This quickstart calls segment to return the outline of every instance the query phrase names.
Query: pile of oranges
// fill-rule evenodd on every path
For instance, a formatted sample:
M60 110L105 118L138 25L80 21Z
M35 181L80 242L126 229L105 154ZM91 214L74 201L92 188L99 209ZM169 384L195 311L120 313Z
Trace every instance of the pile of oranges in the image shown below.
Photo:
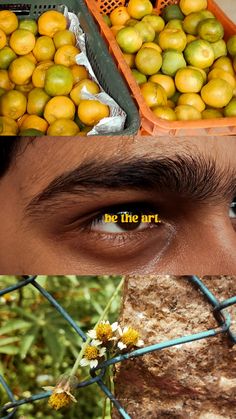
M126 6L120 6L113 10L109 16L104 16L105 22L109 25L124 56L125 61L131 69L134 77L140 87L143 96L146 103L157 117L163 119L171 121L180 120L194 120L229 117L236 117L236 34L226 41L224 39L224 29L221 23L207 8L207 0L180 0L178 4L167 6L159 16L149 0L130 0Z
M89 130L103 118L109 116L109 107L97 100L83 100L83 88L86 88L89 93L96 94L100 92L99 85L89 78L89 74L85 66L77 65L75 59L80 50L76 45L75 34L67 29L67 19L63 14L55 10L49 10L42 14L37 21L29 19L18 20L16 14L8 10L2 10L0 14L0 135L44 135L67 136L86 135Z

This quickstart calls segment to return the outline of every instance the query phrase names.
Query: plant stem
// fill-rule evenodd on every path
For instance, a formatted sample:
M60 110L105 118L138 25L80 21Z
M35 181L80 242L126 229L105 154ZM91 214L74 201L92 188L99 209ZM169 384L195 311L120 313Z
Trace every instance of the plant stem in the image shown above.
M106 306L98 320L94 328L104 319L106 315L109 310L112 303L118 294L123 285L124 281L124 278L122 278L120 282L110 298ZM70 374L71 376L75 375L80 364L81 359L82 359L87 347L88 347L92 339L89 336L88 338L82 346L82 347L78 356L75 362Z

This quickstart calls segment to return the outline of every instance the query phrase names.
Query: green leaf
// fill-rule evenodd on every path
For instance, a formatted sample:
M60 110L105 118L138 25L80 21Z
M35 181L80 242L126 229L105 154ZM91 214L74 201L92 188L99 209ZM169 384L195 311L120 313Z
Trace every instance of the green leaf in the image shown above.
M27 333L21 340L20 349L20 351L19 351L21 359L24 359L26 356L36 338L38 333L38 328L32 327Z
M19 319L13 319L15 320L11 320L6 323L5 326L1 327L0 331L2 335L19 329L24 329L30 327L30 323Z
M18 337L8 337L6 338L0 338L0 347L6 345L11 344L11 343L19 341L21 339Z
M58 337L57 331L53 328L44 328L43 333L46 345L48 348L55 363L56 362L59 363L65 350L64 346L62 346L60 341Z
M0 347L0 353L11 355L15 355L18 354L19 350L19 348L15 346L9 345L4 346Z

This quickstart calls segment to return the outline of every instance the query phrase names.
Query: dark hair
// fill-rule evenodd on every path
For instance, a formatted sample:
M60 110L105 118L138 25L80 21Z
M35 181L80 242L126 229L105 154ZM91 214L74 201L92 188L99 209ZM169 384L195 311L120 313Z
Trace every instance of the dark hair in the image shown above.
M9 168L13 159L14 155L15 155L20 142L20 137L0 137L0 177L2 177Z

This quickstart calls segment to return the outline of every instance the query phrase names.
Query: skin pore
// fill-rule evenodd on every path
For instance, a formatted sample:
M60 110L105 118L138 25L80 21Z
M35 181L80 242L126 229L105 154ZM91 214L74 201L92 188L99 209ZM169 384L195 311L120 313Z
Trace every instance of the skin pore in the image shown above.
M22 144L8 171L0 180L0 270L2 274L130 274L135 273L176 274L236 274L236 211L233 205L236 195L236 141L235 137L213 138L159 138L145 137L137 139L112 138L108 137L66 138L47 137L35 139L21 139ZM162 223L141 223L123 226L119 223L104 223L104 213L111 214L138 214L140 221L142 215L158 214Z

